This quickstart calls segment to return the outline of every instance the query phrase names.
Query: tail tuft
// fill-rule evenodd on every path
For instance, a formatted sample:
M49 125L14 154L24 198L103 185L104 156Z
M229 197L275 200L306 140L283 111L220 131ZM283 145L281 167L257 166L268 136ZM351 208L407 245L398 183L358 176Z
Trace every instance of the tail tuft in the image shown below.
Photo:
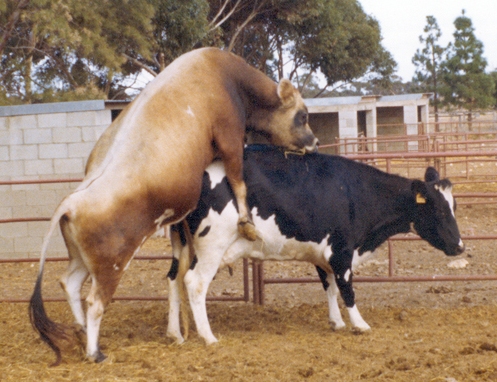
M29 313L30 321L33 327L39 334L41 339L50 346L50 348L56 353L56 361L50 366L58 366L61 361L61 352L58 343L62 340L69 342L73 342L70 333L71 332L70 328L64 325L55 323L47 317L41 295L41 290L42 274L40 273L37 279L34 291L29 304Z

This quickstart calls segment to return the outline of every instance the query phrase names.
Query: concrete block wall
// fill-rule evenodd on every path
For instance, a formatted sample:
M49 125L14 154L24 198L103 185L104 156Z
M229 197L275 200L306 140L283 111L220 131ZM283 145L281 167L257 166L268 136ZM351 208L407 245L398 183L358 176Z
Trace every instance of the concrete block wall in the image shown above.
M111 122L111 110L106 109L104 101L83 101L77 102L0 107L0 181L44 179L82 178L87 158L97 140ZM39 217L51 217L58 204L79 183L57 183L37 185L0 185L0 219ZM0 223L0 258L24 258L39 257L43 238L48 229L48 222ZM52 240L49 249L49 256L66 256L67 254L61 235L58 231Z

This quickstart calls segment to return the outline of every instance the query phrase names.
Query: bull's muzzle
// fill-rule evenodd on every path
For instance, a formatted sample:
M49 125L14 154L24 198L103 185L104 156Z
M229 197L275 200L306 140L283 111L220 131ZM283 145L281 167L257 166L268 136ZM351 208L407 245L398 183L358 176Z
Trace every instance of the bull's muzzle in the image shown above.
M311 145L306 145L305 148L305 152L308 153L314 153L318 151L319 142L318 138L314 137L313 141Z

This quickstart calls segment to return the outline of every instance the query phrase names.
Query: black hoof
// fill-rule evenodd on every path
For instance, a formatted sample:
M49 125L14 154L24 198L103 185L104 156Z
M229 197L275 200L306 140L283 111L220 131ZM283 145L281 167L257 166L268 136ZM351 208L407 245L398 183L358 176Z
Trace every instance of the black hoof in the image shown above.
M99 349L96 354L88 357L89 360L94 362L96 363L100 363L106 360L107 358L107 356L103 354Z

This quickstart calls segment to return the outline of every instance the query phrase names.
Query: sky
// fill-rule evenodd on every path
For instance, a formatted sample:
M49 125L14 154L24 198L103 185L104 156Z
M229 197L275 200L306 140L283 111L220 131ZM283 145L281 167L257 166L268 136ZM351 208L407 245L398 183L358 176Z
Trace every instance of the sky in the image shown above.
M453 34L455 30L454 20L462 14L462 10L466 10L466 16L471 19L476 38L482 42L484 50L483 56L488 60L487 72L497 70L497 0L359 0L365 12L379 21L383 40L383 46L392 54L398 65L397 73L405 82L411 80L414 74L415 68L411 61L417 49L421 49L422 45L419 41L419 36L423 34L423 29L427 23L426 16L430 15L435 17L442 33L439 43L443 47L453 40Z

